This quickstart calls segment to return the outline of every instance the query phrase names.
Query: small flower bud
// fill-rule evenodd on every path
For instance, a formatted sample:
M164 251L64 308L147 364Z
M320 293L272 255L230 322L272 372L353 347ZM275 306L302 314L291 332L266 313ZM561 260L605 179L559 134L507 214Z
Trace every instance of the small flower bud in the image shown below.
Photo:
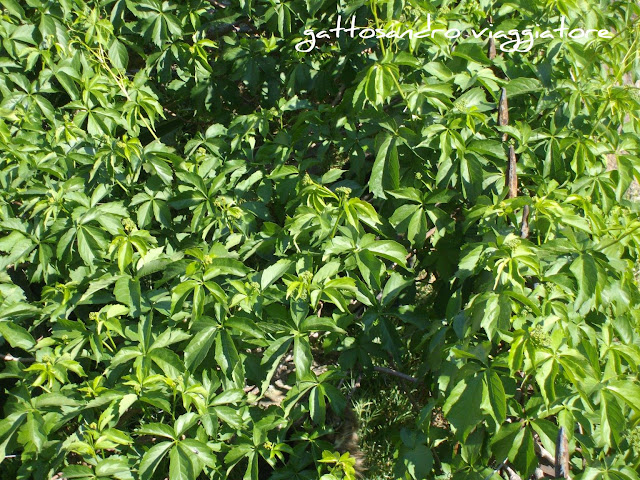
M304 283L309 284L310 284L314 276L312 272L308 271L305 271L300 274L300 277Z
M541 325L536 325L530 332L531 339L533 343L537 346L542 347L549 347L551 343L549 333L545 332Z
M134 221L129 218L123 218L122 220L122 224L124 228L125 232L129 233L137 229L137 227Z
M352 191L352 189L348 187L340 187L336 188L335 192L340 195L343 195L348 198L350 195Z
M516 249L522 242L520 238L516 237L514 237L504 242L503 246L508 249L512 251Z

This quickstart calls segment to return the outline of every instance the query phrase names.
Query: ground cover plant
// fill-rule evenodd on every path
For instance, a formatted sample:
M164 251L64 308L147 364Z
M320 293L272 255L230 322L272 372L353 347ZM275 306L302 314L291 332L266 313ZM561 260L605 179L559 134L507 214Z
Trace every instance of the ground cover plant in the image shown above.
M635 480L640 468L640 294L634 273L640 245L639 207L626 193L640 174L639 110L639 4L625 0L438 0L431 2L412 0L141 0L2 0L0 12L0 477L4 479L354 479L355 459L335 442L335 421L350 407L367 421L362 437L385 441L365 448L368 478L528 479L555 448L560 426L568 439L565 455L573 479ZM554 29L562 25L594 31L583 38L538 37L529 50L508 51L509 33L492 38L471 33ZM339 18L382 31L442 29L443 33L427 37L323 35ZM259 402L288 357L293 366L285 399L268 407Z

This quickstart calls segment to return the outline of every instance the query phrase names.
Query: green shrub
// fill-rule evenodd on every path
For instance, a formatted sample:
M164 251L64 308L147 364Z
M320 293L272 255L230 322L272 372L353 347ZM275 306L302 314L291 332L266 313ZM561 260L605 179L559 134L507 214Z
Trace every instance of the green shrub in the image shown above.
M640 294L634 272L640 244L639 205L624 197L634 178L640 178L639 93L632 85L640 72L638 3L620 0L549 0L543 1L283 0L101 0L3 0L0 21L0 349L5 363L0 376L0 477L10 479L73 479L319 478L352 478L354 461L332 443L330 417L340 416L350 399L343 382L347 378L370 379L374 368L412 376L420 393L409 398L416 413L388 434L393 443L393 471L396 478L486 479L503 466L527 479L539 463L539 445L553 453L559 426L566 430L573 478L638 479L640 439ZM295 47L316 32L335 27L338 17L383 30L436 27L467 32L459 38L319 38L308 54ZM569 27L611 31L610 38L538 38L529 52L505 52L506 38L476 38L470 31L556 28L564 20ZM260 403L280 365L291 354L294 369L284 401L266 408Z

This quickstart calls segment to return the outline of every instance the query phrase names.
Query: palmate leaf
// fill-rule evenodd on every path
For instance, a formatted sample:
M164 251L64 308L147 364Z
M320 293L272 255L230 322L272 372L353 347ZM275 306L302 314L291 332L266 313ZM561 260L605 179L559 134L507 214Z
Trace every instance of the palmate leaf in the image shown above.
M363 98L367 100L376 107L382 106L395 87L395 76L397 79L398 67L392 63L377 63L369 67L361 82L357 86L354 96L354 106L358 101L361 104Z

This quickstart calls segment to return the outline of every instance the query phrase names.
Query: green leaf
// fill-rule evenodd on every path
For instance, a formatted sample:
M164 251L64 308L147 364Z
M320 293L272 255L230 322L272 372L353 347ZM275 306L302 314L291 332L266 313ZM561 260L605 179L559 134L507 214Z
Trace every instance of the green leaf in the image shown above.
M81 257L87 266L93 266L96 259L101 256L101 251L106 247L106 240L103 233L96 228L84 225L77 229L77 237L78 251Z
M287 272L293 264L290 260L280 259L275 263L266 268L261 274L260 279L261 289L266 290L269 286L273 284Z
M518 447L515 457L511 460L513 464L523 477L527 478L533 474L539 463L539 460L535 453L534 440L530 428L523 428L520 431L514 442Z
M600 424L602 440L601 445L610 447L615 446L621 441L621 433L624 428L625 421L622 410L613 395L605 390L602 390L600 397Z
M515 97L519 95L528 94L539 91L543 89L541 82L537 78L532 78L518 77L510 80L505 86L508 99Z
M157 157L153 155L149 155L145 164L144 165L145 169L150 172L154 173L167 185L171 185L173 178L173 172L169 163L164 160Z
M0 444L0 463L6 458L6 447L13 438L15 432L20 428L27 416L27 413L23 412L15 412L8 415L0 421L0 439L4 439Z
M141 295L141 287L139 279L127 276L125 277L120 277L116 282L114 288L114 293L116 300L128 306L130 311L130 315L134 318L140 317L141 311L141 304L142 300Z
M414 448L408 449L402 452L397 463L396 470L399 470L398 466L401 465L410 476L411 479L418 480L428 478L433 466L433 455L427 446L423 445L416 445Z
M301 332L322 331L327 331L339 333L346 333L346 331L338 326L333 318L325 317L310 316L306 318L300 323L299 328Z
M325 421L326 411L326 403L324 393L323 385L319 385L312 389L310 393L309 402L309 412L313 421L319 425L324 425Z
M497 434L494 435L491 440L491 450L496 458L513 460L515 457L520 445L517 441L518 437L522 435L522 426L518 423L512 423L508 424L503 424L500 428Z
M383 290L381 298L381 303L384 305L391 305L401 292L413 284L413 280L409 278L406 278L394 271L390 276Z
M483 376L475 375L477 376L459 381L447 397L443 407L443 412L449 422L454 429L458 438L464 441L475 425L483 418L480 410L482 398L483 386Z
M376 258L374 254L366 250L356 253L356 259L358 269L369 288L376 290L380 290L381 286L382 277L385 271L385 266L382 261Z
M188 370L193 370L198 367L207 356L210 349L213 344L217 330L217 326L208 326L193 336L192 339L186 347L184 353L185 365Z
M506 401L506 397L503 384L498 374L493 370L485 370L485 379L484 379L487 390L488 400L491 407L490 413L499 425L505 421L507 412Z
M376 156L369 181L369 190L377 197L385 199L385 185L390 189L397 189L399 186L399 164L397 147L395 138L391 135L386 135L377 150Z
M412 216L408 226L407 238L412 244L419 248L423 247L425 243L428 230L427 222L423 208L420 207Z
M557 439L558 431L558 426L548 420L544 419L538 419L530 423L533 429L539 436L543 446L550 452L555 451L555 444Z
M323 0L304 0L306 1L307 9L310 15L312 16L321 8L323 4Z
M591 298L595 295L597 285L598 273L595 261L591 255L585 254L580 254L571 264L570 269L577 281L579 294L576 300L576 304L580 305Z
M181 436L198 421L199 417L196 413L190 412L180 416L176 421L174 426L175 434L175 438L179 438Z
M187 454L183 449L179 448L179 445L175 445L171 450L169 455L170 461L169 475L172 480L195 480L195 476L194 467L189 456Z
M150 423L144 425L138 429L137 433L141 435L161 436L167 438L174 439L175 433L174 429L167 425L158 423Z
M127 462L125 458L114 458L112 457L101 460L96 467L95 472L97 476L112 477L120 479L129 478L133 478Z
M115 67L119 70L126 71L128 65L129 59L127 48L120 42L115 38L108 52L109 58L114 67Z
M475 157L468 155L463 155L460 159L460 171L464 198L472 201L475 200L482 190L483 174L482 165Z
M167 377L172 378L176 378L184 373L184 367L178 355L166 348L161 348L157 349L154 349L149 352L149 357L157 364Z
M219 275L224 275L245 276L250 270L241 262L237 260L229 258L213 258L205 271L204 280L207 281Z
M484 306L484 315L482 318L481 324L490 339L494 339L499 331L507 331L510 325L511 309L511 303L505 295L489 293L487 296Z
M130 241L126 241L121 246L118 251L118 265L120 273L124 273L126 267L132 262L133 256L133 247Z
M491 63L489 59L486 55L484 49L482 45L477 43L463 42L458 44L452 52L452 56L460 57L470 61L482 64L486 64Z
M92 480L95 478L93 470L89 467L81 465L69 465L62 470L65 479L73 479Z
M225 330L218 330L215 342L215 359L226 378L231 379L237 383L242 380L239 376L240 372L239 369L242 369L242 364L234 342L230 334Z
M22 427L18 439L22 444L31 444L36 452L40 452L42 449L47 439L45 429L44 421L40 413L29 412L25 423Z
M313 359L309 342L307 337L297 336L294 339L293 357L296 368L296 377L299 381L309 377L311 370L311 366Z
M172 442L161 442L151 447L143 456L139 466L138 473L141 480L150 480L161 462L166 455L173 444Z
M0 333L12 348L19 348L26 351L30 351L34 347L36 343L31 334L24 328L10 321L0 321Z
M636 413L640 413L640 386L637 379L630 380L616 380L610 381L606 388L609 391L625 403L629 405Z
M377 256L390 260L404 267L406 264L407 251L398 243L391 240L382 240L376 241L368 245L363 249L370 252Z
M212 469L216 467L218 461L215 455L213 455L210 448L205 444L193 439L186 439L181 441L179 445L191 459L195 469L196 477L202 467L195 468L197 462L193 460L197 459L200 463L201 467L205 465Z

